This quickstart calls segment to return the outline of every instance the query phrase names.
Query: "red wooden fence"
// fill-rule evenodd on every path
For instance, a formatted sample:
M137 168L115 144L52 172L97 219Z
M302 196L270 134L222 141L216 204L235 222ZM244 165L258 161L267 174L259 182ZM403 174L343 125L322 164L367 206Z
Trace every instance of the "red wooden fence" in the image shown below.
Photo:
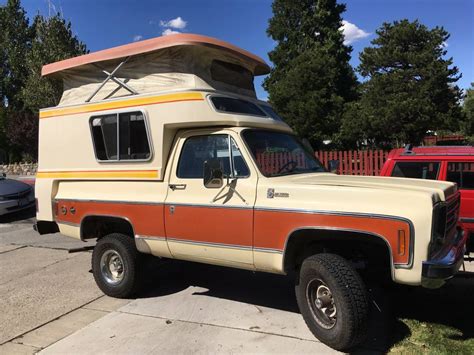
M387 158L389 152L381 150L364 150L362 151L319 151L315 152L316 157L321 161L326 168L329 168L329 160L339 160L339 173L345 175L380 175L380 172Z
M366 150L362 151L318 151L314 154L329 171L329 160L339 160L339 168L338 173L345 175L380 175L380 172L388 156L388 152L380 150ZM296 162L298 167L305 168L304 158L302 154L283 152L264 152L256 154L256 159L259 166L265 174L274 174L280 172L282 168L290 162Z

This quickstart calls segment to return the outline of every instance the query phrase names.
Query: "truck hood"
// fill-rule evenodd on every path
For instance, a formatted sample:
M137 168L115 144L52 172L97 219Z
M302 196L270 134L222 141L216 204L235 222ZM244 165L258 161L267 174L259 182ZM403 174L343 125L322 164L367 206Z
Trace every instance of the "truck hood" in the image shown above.
M343 175L339 175L328 173L317 173L315 174L308 174L285 176L286 183L301 185L318 185L362 188L384 190L394 190L415 191L431 193L438 197L434 203L441 201L446 201L452 195L456 193L457 189L457 185L449 182L440 181L416 179L385 177L359 176Z

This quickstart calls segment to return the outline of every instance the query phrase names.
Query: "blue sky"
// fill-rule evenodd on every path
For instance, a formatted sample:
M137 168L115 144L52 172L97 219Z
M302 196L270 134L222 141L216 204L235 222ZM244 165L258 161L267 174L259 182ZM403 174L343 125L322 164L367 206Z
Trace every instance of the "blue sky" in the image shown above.
M47 16L50 7L62 12L65 18L71 21L75 33L88 47L90 51L94 51L128 43L141 38L146 39L162 35L164 31L174 31L203 34L228 41L252 52L268 61L267 53L274 47L274 43L266 34L268 20L271 16L271 0L207 0L203 1L187 0L30 0L23 0L22 3L30 18L39 12ZM357 66L359 52L370 43L374 36L375 31L382 23L407 18L411 20L418 19L428 27L443 26L452 36L447 42L448 56L452 57L463 75L458 84L461 88L468 88L474 80L474 0L346 0L347 9L343 16L352 41L353 50L351 64ZM264 99L268 96L261 86L262 78L257 78L255 82L258 96ZM3 5L7 0L0 0Z

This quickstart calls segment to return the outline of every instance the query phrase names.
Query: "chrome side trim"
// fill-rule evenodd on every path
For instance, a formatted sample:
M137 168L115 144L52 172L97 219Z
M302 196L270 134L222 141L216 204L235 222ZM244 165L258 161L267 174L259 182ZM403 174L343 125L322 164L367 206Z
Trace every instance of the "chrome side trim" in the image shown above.
M284 250L269 248L255 247L254 246L253 251L258 252L272 253L279 254L284 254Z
M474 223L474 218L460 218L460 222L467 223Z
M202 246L216 247L234 249L245 250L252 251L253 250L252 246L234 245L222 243L205 242L189 240L182 239L176 238L167 238L168 243L169 242L173 242L180 243L197 245Z
M235 249L246 250L251 250L260 252L273 253L283 254L283 250L268 248L254 248L251 246L234 245L222 243L204 242L188 240L177 238L168 238L160 236L153 236L135 235L135 238L138 239L156 241L168 241L172 242L190 244L204 246L219 247Z
M157 241L166 241L166 237L158 236L139 235L138 235L135 235L135 238L138 239L146 240Z
M334 211L322 210L300 209L294 209L271 207L254 207L255 211L279 212L300 213L313 214L336 215L356 217L374 218L383 219L394 219L404 221L411 223L411 221L403 217L394 216L377 214L367 213L362 213L364 212L358 213L350 212Z
M188 207L209 208L219 208L234 209L253 210L253 206L239 206L235 205L231 206L219 205L206 204L178 203L167 202L163 205L168 206L181 206Z
M80 227L80 224L78 223L71 222L65 221L61 221L56 219L55 222L59 224L62 224L75 227Z
M164 205L164 203L162 202L158 202L144 201L142 202L138 201L116 200L109 200L87 199L83 199L61 198L55 198L54 201L57 202L61 201L76 202L85 202L98 203L119 204L123 204L144 205Z

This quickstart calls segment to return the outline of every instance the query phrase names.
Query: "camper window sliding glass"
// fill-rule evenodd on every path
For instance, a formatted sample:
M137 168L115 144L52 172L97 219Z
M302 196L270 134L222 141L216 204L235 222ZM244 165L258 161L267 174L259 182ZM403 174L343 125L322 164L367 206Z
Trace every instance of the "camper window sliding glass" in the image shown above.
M110 114L91 117L90 123L93 142L97 160L102 161L142 161L149 160L151 156L150 147L145 120L144 116L142 112L128 112L124 113Z

